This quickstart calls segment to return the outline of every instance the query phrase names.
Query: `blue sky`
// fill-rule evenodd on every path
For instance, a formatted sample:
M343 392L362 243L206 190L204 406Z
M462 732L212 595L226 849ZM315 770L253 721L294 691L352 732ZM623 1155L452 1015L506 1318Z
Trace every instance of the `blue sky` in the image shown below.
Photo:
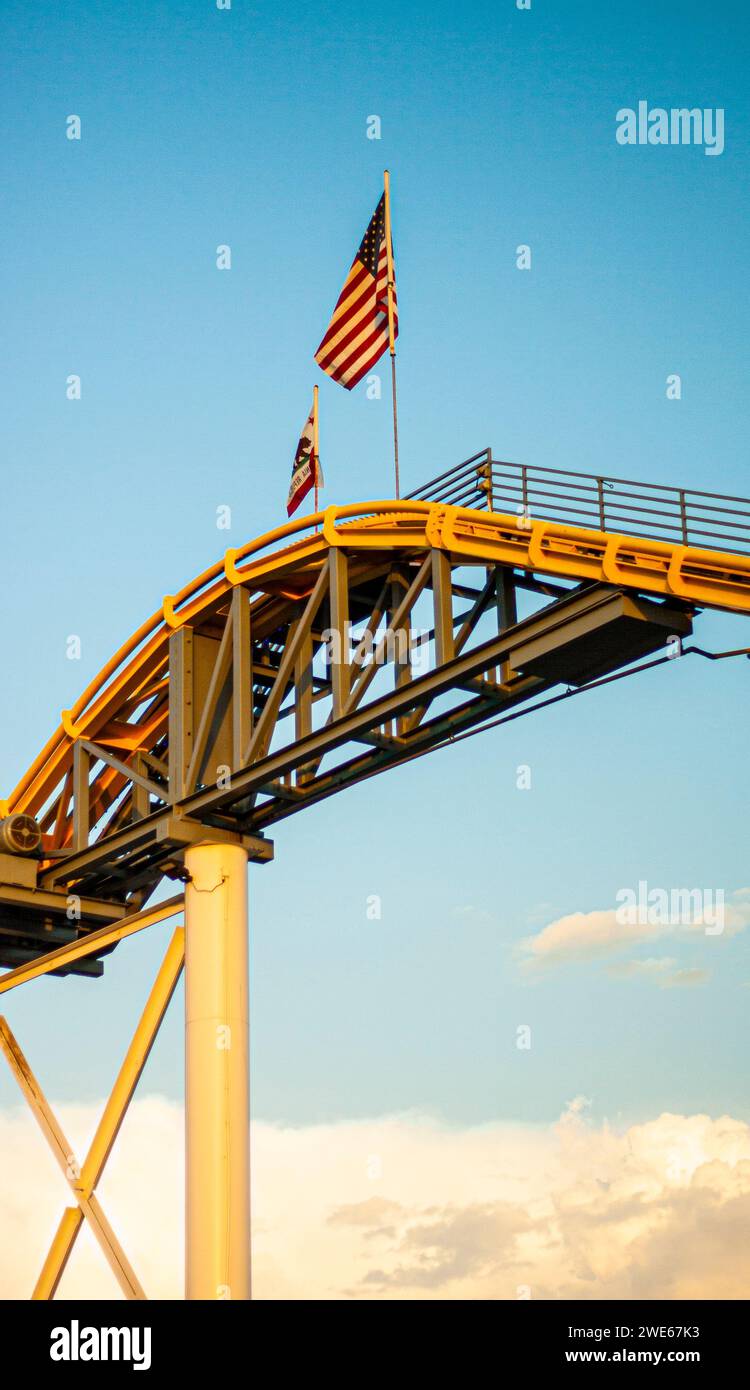
M514 4L286 4L279 13L237 0L224 12L208 1L95 6L5 2L1 26L9 66L3 90L5 368L3 372L3 681L0 690L0 791L6 795L73 699L126 635L169 594L222 553L282 520L292 456L315 379L321 384L321 446L328 502L390 495L390 402L346 393L318 373L311 358L390 166L400 314L399 375L402 476L407 490L485 446L518 461L747 494L746 160L748 151L747 18L741 5L552 3ZM595 1115L633 1120L665 1110L749 1113L743 1069L750 964L746 937L680 940L632 950L711 973L703 986L670 989L612 976L598 959L560 966L533 981L519 969L517 943L561 915L613 907L618 888L638 884L740 889L748 884L744 770L736 744L746 721L749 668L689 659L481 736L358 788L276 828L276 864L252 872L254 1113L292 1123L426 1108L454 1121L549 1120L574 1093L591 1097ZM9 997L6 1010L50 1094L86 1100L106 1092L166 937L158 928L115 952L102 982L47 981ZM723 107L727 148L713 159L696 147L622 147L615 142L615 113L644 99L652 106ZM182 1080L180 1003L174 1004L144 1084L179 1096ZM704 615L699 640L718 649L750 645L746 619ZM518 1024L533 1026L532 1051L515 1049ZM517 764L532 766L532 790L515 789ZM666 376L682 375L682 400L666 400ZM232 246L232 271L216 270L217 245ZM519 243L532 246L532 271L515 268ZM65 399L68 374L81 375L82 400ZM382 895L382 920L368 921L365 898ZM81 116L81 142L65 139L66 117ZM216 508L231 505L232 531L216 530ZM81 636L81 661L66 660L68 634ZM366 139L368 115L382 117L382 140ZM15 1102L13 1083L0 1071L0 1100Z

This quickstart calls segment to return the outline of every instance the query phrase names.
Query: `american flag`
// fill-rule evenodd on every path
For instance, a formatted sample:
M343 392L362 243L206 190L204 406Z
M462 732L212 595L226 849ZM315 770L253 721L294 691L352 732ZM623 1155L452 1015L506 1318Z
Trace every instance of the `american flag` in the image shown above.
M328 329L315 354L315 360L328 375L348 389L352 389L375 364L389 344L387 297L388 265L386 234L385 199L383 194L369 224L334 310ZM393 293L394 337L399 333L394 280Z

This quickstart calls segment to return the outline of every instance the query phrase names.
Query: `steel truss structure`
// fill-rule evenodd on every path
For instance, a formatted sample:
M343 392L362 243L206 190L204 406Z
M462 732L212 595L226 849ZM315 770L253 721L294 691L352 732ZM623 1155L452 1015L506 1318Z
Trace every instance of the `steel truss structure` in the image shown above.
M0 852L0 964L13 967L0 981L0 993L47 972L101 973L103 957L125 936L176 910L143 906L166 876L194 885L200 849L219 846L223 867L217 883L238 884L236 865L274 857L268 831L278 822L344 789L532 703L556 687L583 687L688 637L696 614L705 607L750 613L750 555L742 551L691 545L687 524L698 506L682 493L678 538L654 536L654 514L645 519L646 536L611 529L614 503L598 512L600 527L533 515L527 474L505 511L497 511L497 468L488 450L424 489L427 497L335 507L279 528L234 551L173 596L125 643L78 700L5 803L0 816L32 816L42 832L37 857ZM89 1219L128 1297L143 1294L96 1202L94 1188L183 963L179 928L82 1173L38 1288L52 1296L83 1218ZM6 1024L0 1041L56 1153L68 1149ZM741 538L741 499L715 499L728 535ZM240 940L226 936L219 953L231 980ZM604 479L589 479L595 498L601 498Z

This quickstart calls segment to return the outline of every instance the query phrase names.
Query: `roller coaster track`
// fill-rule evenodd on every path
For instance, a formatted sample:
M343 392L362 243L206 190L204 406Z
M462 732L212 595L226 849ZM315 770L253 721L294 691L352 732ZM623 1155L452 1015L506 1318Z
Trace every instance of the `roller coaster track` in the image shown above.
M81 695L0 810L0 966L0 995L46 973L102 975L102 959L129 935L180 915L84 1161L79 1166L7 1019L0 1016L0 1048L67 1180L69 1197L31 1297L53 1299L83 1223L87 1221L126 1299L147 1297L95 1191L182 971L185 976L186 1298L250 1298L249 1059L247 863L274 857L268 827L356 783L492 725L700 648L684 645L702 608L750 614L750 501L496 462L488 449L420 489L421 496L335 507L277 529L233 551L171 597L125 643ZM145 907L165 876L182 881L185 892Z
M693 618L704 607L750 614L750 501L500 463L487 450L419 490L422 496L339 506L282 526L236 549L164 602L114 655L79 698L3 804L0 814L34 816L43 834L31 879L3 884L9 856L0 854L0 964L14 966L140 908L165 875L181 877L185 849L208 832L237 837L257 862L272 858L269 826L357 782L404 762L559 687L581 687L690 636ZM81 909L74 930L66 924L65 905L74 893ZM102 965L90 959L79 968L100 974Z

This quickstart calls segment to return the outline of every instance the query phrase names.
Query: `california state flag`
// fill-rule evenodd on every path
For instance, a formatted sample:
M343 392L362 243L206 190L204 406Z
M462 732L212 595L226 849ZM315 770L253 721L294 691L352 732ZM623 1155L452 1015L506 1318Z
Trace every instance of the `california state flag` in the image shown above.
M306 422L299 440L292 470L292 477L287 502L287 512L290 517L314 485L322 486L323 479L319 461L315 455L315 439L314 406Z

